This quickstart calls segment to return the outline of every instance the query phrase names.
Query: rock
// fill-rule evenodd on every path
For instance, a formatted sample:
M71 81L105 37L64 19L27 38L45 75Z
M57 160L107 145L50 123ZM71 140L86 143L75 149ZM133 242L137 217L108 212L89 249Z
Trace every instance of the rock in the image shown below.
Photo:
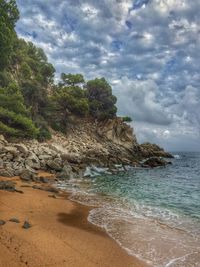
M4 224L7 223L3 220L0 220L0 226L6 225Z
M164 150L164 149L155 144L153 144L146 142L148 143L144 143L140 145L140 150L142 157L159 157L170 158L174 158L172 157L174 156L169 153L165 151Z
M165 166L169 163L164 160L160 158L155 157L151 157L153 158L150 158L143 162L142 167L152 167L150 168L156 167Z
M26 169L24 169L20 174L20 176L21 180L26 181L30 181L34 179L34 173Z
M4 163L2 159L0 159L0 169L3 169L4 164L2 163Z
M19 153L17 149L13 146L6 146L5 148L4 146L4 151L7 152L11 153L12 155L17 156Z
M69 165L65 165L62 170L61 172L56 174L56 177L60 179L69 179L73 178L73 176L72 167L68 164Z
M49 183L49 179L46 177L40 176L42 177L38 177L39 181L42 183Z
M7 169L0 169L0 176L6 177L10 177L14 176L14 171L13 173L11 169L9 169L5 170Z
M53 198L57 199L57 196L53 194L54 195L49 195L47 196Z
M50 155L44 154L46 155L39 155L39 159L42 160L47 160L51 159L52 156Z
M68 161L70 163L74 163L76 164L81 162L80 155L76 153L64 153L66 154L62 154L61 157L63 161Z
M41 166L39 160L39 158L37 162L33 160L28 158L28 159L25 160L25 165L26 167L30 167L30 168L39 170Z
M133 149L134 144L138 144L137 143L136 137L133 131L133 128L126 123L124 122L122 118L116 117L115 119L111 119L100 122L97 128L97 132L99 136L106 138L114 143L118 145L120 145L128 149Z
M59 193L59 190L55 188L51 187L47 187L34 185L34 186L31 187L34 189L36 189L50 192L55 193Z
M27 229L31 228L32 226L28 221L24 221L24 223L22 227L22 228Z
M54 159L56 160L48 160L46 164L47 166L56 171L61 171L62 169L62 165L61 161Z
M20 223L20 221L15 217L12 218L8 221L16 223Z
M15 192L15 183L11 181L0 181L0 190L6 190L11 192Z
M28 153L29 152L27 148L24 144L15 144L15 146L19 152L20 152L26 156Z
M0 143L5 144L7 144L7 142L2 134L1 136L0 134Z
M15 192L22 194L23 194L25 193L21 190L17 189L15 189Z
M6 159L10 161L12 161L14 157L14 155L13 154L9 152L9 153L6 154Z

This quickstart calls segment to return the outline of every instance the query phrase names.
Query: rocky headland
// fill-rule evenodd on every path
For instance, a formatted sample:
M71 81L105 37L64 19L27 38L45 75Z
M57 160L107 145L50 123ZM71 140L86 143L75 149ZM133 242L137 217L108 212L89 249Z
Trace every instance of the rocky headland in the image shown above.
M20 176L22 180L38 180L44 182L48 182L48 177L38 177L38 171L47 171L53 174L59 179L83 177L86 167L93 165L100 167L105 167L112 171L117 171L117 166L150 167L165 166L168 162L162 158L172 158L172 155L166 152L158 146L153 144L147 143L140 145L138 143L133 129L120 118L113 119L102 122L87 120L82 121L77 119L75 123L69 125L66 135L52 131L52 139L45 142L39 142L36 140L22 140L8 141L1 134L0 139L0 176L7 177Z

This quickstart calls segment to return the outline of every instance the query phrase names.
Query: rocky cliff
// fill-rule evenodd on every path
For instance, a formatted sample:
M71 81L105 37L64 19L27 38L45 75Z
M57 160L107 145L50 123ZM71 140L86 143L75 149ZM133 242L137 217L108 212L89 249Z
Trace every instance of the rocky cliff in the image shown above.
M156 145L148 144L139 145L133 130L130 126L124 123L120 118L113 119L102 122L86 120L75 120L77 122L69 125L66 135L52 131L52 138L50 141L41 143L35 140L23 140L14 143L6 141L2 135L0 138L0 176L12 176L19 175L24 179L29 179L34 177L38 170L50 171L56 174L58 178L65 177L73 177L82 176L86 167L92 164L109 168L114 169L116 164L136 166L144 166L139 162L143 159L155 156L170 157L170 155Z

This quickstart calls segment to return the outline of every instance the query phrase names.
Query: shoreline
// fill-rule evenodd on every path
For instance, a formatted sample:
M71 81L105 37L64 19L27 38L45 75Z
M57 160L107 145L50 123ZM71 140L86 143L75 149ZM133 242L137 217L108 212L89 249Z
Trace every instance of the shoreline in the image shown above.
M18 177L12 178L4 178L0 177L0 180L13 180L17 183L16 188L23 191L23 195L16 192L0 191L0 219L6 221L6 225L0 226L0 267L20 267L27 266L32 267L47 266L74 267L78 266L85 267L105 266L114 267L122 266L131 267L145 267L149 266L133 256L131 256L123 249L102 229L94 225L87 220L89 212L92 208L78 203L68 199L69 194L61 192L57 194L31 188L35 183L28 184L21 181ZM25 220L29 221L32 227L28 229L23 229L22 226ZM20 224L9 221L13 216L20 220Z

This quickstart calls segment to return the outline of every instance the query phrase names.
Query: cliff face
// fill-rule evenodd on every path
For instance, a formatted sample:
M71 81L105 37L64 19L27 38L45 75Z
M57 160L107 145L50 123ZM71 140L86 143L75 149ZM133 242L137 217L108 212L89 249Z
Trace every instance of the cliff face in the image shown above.
M58 178L65 177L82 177L83 172L88 165L94 164L98 166L108 167L112 170L119 164L135 166L141 166L148 167L148 160L145 165L139 161L149 157L168 157L172 156L158 146L147 143L142 145L138 144L133 130L130 126L124 123L119 117L115 119L106 121L100 123L96 121L77 120L70 124L66 135L56 132L51 131L53 137L50 141L41 143L35 140L25 140L14 143L8 142L0 135L0 176L9 176L20 175L24 179L37 179L34 174L39 170L51 171L57 174ZM149 166L155 166L164 165L165 163L151 160Z
M127 164L133 164L137 157L136 152L138 149L138 144L132 128L123 122L120 118L117 118L113 120L108 120L103 122L91 121L85 121L78 120L74 123L70 125L67 132L67 136L62 135L54 132L52 141L53 143L69 153L74 153L80 158L82 162L95 162L100 165L109 165L122 163Z
M138 146L137 140L135 135L134 132L133 128L131 128L128 124L124 123L122 119L120 118L116 118L112 120L109 120L99 123L97 128L97 132L101 137L106 138L115 144L119 145L128 149L134 149L134 147Z

